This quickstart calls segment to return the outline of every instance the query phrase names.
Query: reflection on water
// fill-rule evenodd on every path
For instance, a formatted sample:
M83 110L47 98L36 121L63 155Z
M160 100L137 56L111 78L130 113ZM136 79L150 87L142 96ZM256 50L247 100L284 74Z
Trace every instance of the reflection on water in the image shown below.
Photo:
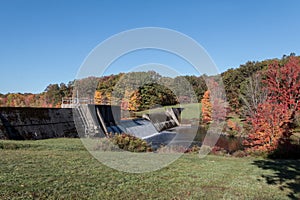
M147 142L151 144L154 149L156 149L163 145L163 146L168 145L172 145L183 146L186 148L196 145L201 146L206 136L206 131L203 127L193 126L191 127L177 127L172 129L168 131L165 131L153 137L146 139ZM238 150L242 150L242 138L238 137L229 137L225 135L220 135L219 139L218 140L215 145L216 146L225 150L230 153L232 153ZM210 138L209 137L205 139L207 140L205 141L209 143Z

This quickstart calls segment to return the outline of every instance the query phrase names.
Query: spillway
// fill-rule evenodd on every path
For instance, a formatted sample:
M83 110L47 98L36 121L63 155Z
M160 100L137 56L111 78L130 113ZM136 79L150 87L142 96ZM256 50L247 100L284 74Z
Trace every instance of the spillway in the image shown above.
M176 136L176 131L170 131L171 129L176 127L179 125L181 108L175 108L169 109L164 112L151 113L143 116L144 118L121 120L121 111L120 106L87 104L77 104L71 108L0 108L0 139L17 139L21 140L28 139L42 139L60 137L91 137L89 138L105 137L111 134L127 133L146 140L147 142L156 143L163 141L167 142Z
M149 142L158 143L158 141L169 141L173 139L176 135L176 133L168 130L178 126L180 122L180 112L183 110L179 108L174 108L168 109L164 112L158 112L144 115L143 118L133 119L121 120L121 111L119 106L101 105L96 105L90 104L77 109L77 113L84 113L78 118L82 118L81 122L78 126L78 130L85 130L84 134L88 137L93 137L126 133L133 135L139 138L144 139ZM84 128L80 128L80 126L87 126Z

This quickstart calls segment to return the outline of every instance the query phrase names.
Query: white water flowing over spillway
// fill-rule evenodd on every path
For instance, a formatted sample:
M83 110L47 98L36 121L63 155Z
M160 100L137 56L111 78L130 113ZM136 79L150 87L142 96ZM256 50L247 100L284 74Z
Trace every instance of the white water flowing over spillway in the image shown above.
M140 138L146 138L152 135L154 135L158 133L158 132L150 121L143 119L134 119L132 120L121 120L118 125L114 126L111 126L107 127L108 132L117 133L128 133Z
M172 139L176 138L177 134L176 132L166 131L164 131L158 132L157 129L154 124L150 121L146 119L142 119L125 120L121 120L119 124L115 126L113 126L107 127L107 130L115 134L118 133L127 133L135 136L139 138L143 139L153 146L153 148L157 148L161 146L162 145L167 145L175 141ZM160 122L160 129L162 126L162 122ZM167 127L169 127L168 123L166 121Z
M144 115L144 118L140 118L127 120L120 120L121 111L119 106L101 105L94 105L90 104L81 108L80 108L82 115L83 126L90 126L92 127L87 127L83 130L91 130L95 129L95 133L91 132L86 133L86 137L102 137L106 134L107 135L114 135L124 133L130 134L134 136L145 140L153 146L158 146L163 145L185 143L190 143L194 138L187 138L187 137L177 133L176 126L178 129L180 118L181 108L176 108L168 109L167 111L148 114Z

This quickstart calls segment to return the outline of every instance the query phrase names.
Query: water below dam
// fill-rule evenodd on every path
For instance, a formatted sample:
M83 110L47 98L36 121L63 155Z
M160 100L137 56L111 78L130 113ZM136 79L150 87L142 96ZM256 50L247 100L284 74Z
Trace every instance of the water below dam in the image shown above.
M203 128L196 126L192 126L188 127L184 126L180 126L169 130L168 131L164 131L158 134L148 138L145 138L146 141L151 144L155 150L161 146L171 145L169 146L182 146L186 148L194 146L201 146L205 140L207 143L211 143L215 142L215 146L225 150L230 153L232 153L238 150L244 149L242 143L243 139L239 137L230 137L226 135L219 135L219 137L216 141L212 138L209 137L205 138L207 136L206 132Z

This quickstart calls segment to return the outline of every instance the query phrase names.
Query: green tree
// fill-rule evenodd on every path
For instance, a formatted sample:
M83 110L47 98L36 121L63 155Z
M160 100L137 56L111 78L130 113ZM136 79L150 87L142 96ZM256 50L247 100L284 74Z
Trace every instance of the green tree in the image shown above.
M138 92L140 95L140 110L145 110L157 105L165 106L168 105L174 105L178 103L176 97L173 92L169 89L161 85L156 83L151 83L153 84L146 84L143 86L139 88Z

